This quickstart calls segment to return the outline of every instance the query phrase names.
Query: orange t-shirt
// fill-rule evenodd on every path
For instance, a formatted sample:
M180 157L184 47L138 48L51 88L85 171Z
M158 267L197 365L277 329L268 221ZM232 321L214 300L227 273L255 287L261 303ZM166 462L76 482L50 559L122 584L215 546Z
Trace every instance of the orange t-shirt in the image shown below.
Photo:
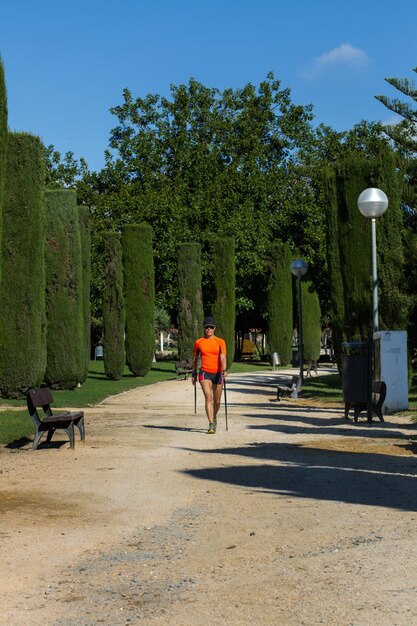
M202 359L201 369L208 373L217 373L222 371L222 367L221 363L220 354L226 355L226 344L224 340L213 335L210 339L203 337L196 340L194 346L194 355L197 355L197 352L200 351Z

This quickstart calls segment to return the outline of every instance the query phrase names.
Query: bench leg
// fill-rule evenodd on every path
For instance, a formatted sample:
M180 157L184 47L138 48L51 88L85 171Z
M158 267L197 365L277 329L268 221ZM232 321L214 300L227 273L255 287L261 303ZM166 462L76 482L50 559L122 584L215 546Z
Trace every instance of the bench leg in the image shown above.
M48 431L46 442L46 443L50 443L51 440L54 433L56 429L54 428L50 428Z
M32 445L32 449L35 450L37 449L44 431L39 431L37 428L36 430L34 440Z
M80 435L80 439L81 441L85 441L85 432L84 417L81 417L80 419L75 422L74 423L77 428L78 428Z
M67 434L68 434L70 442L70 448L73 449L75 448L74 428L74 423L72 420L68 427L64 429Z

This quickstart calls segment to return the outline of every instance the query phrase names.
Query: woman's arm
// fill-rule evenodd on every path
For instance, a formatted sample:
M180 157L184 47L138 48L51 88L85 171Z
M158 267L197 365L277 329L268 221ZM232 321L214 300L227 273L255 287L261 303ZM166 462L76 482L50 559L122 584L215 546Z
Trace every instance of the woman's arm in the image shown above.
M192 363L192 371L193 369L192 376L192 384L194 385L196 384L197 376L197 370L198 360L199 350L198 348L194 350L194 353Z
M223 376L227 376L228 374L226 369L227 365L226 355L222 351L220 354L220 360Z

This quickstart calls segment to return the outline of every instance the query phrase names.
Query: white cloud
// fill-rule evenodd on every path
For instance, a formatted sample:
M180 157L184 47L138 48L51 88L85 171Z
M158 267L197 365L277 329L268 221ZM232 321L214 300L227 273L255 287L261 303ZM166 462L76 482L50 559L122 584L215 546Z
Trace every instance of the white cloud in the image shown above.
M365 68L369 63L369 58L366 51L353 47L350 43L345 43L315 58L311 64L302 71L302 75L308 79L313 79L318 77L327 71L333 68L347 67L356 68Z

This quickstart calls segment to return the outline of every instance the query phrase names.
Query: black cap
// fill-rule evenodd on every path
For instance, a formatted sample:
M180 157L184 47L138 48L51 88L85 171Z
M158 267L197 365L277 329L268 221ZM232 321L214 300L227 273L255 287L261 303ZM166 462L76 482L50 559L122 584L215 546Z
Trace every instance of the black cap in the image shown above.
M210 326L214 326L216 325L213 317L209 316L208 316L204 318L203 327Z

